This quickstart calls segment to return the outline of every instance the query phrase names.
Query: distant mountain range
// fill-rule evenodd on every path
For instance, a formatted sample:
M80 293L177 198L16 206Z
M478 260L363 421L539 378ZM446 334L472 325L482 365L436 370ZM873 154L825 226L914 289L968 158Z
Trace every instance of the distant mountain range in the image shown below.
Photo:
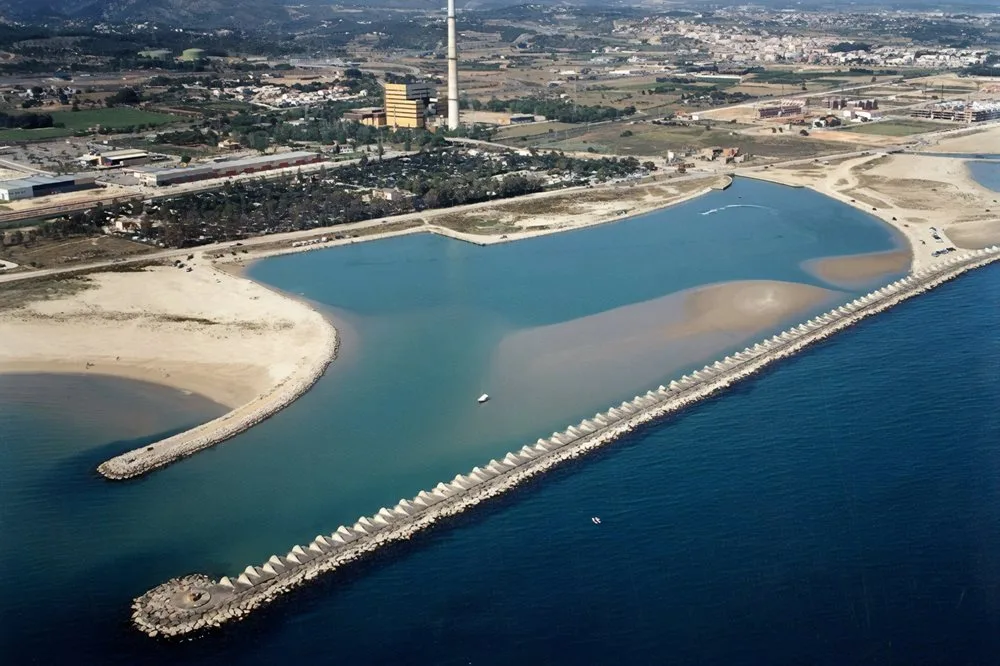
M11 20L42 20L47 18L118 22L125 21L152 21L175 24L206 25L282 22L289 20L290 15L283 0L0 0L0 15Z
M188 26L217 27L223 26L250 27L278 24L292 24L331 17L340 9L375 8L423 10L443 9L447 0L257 0L0 0L0 19L19 21L40 21L53 19L116 22L147 21ZM457 0L458 7L472 9L489 9L519 5L549 6L644 7L652 11L689 7L742 4L742 0L733 0L729 3L704 0L592 0ZM864 8L936 7L945 10L994 8L995 0L865 0L845 6L828 0L758 0L759 4L781 7L840 9L844 11L860 11Z
M274 23L289 23L306 18L319 19L335 14L338 8L386 8L404 10L432 10L445 7L447 0L325 0L0 0L0 17L20 21L36 21L50 18L116 22L129 21L154 21L173 24L211 26L230 25L247 26ZM631 4L642 4L642 0L533 0L529 3L524 0L457 0L458 6L479 9L529 4L546 6L569 5L621 6Z

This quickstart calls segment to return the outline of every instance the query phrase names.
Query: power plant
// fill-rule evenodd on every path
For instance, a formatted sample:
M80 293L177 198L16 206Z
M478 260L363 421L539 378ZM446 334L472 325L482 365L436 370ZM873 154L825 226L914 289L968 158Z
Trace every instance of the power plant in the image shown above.
M456 130L459 126L459 101L458 78L457 43L456 27L455 0L448 0L447 11L447 28L448 38L447 57L448 87L447 91L448 101L447 111L448 115L447 121L449 130Z

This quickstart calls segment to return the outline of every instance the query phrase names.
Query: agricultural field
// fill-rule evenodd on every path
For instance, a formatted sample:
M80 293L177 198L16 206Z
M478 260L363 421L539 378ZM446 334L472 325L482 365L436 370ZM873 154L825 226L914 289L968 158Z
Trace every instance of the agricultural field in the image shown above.
M917 120L901 119L894 119L884 121L865 123L850 126L839 131L861 134L898 137L947 129L947 126L936 123Z
M111 129L122 129L135 127L140 125L157 126L179 121L177 116L124 107L118 108L71 111L57 111L51 113L54 124L64 126L35 129L10 129L0 130L0 142L39 141L69 136L97 125Z
M176 116L124 107L118 108L87 110L82 110L77 112L63 111L51 113L56 124L63 124L67 130L83 130L96 125L113 129L117 129L142 125L162 125L179 120Z
M0 130L0 141L5 143L10 142L41 141L58 138L71 135L72 131L65 128L61 128L51 127L52 128L28 129L6 129Z
M630 125L620 124L596 126L579 135L551 142L538 141L540 147L577 152L641 156L663 156L669 151L697 150L713 146L726 147L739 147L742 152L755 156L789 159L816 156L844 151L843 144L801 136L795 131L778 134L752 134L741 131L746 126L735 124L721 124L708 129L703 125L663 126L644 123Z
M529 124L500 127L494 135L494 140L501 140L535 136L552 133L574 128L579 126L570 123L566 123L555 121L550 122L528 123Z

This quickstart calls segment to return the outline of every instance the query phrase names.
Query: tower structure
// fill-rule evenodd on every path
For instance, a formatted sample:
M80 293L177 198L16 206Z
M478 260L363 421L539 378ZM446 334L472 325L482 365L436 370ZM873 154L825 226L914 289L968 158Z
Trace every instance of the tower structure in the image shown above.
M448 115L447 122L449 130L456 130L459 126L459 101L458 78L457 42L456 27L455 0L448 0L447 30L448 36L447 61L448 77Z

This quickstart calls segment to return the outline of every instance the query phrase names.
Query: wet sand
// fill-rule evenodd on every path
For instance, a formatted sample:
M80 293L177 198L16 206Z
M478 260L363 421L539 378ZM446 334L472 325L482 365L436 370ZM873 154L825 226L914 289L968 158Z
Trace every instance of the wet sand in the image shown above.
M803 262L803 269L829 283L842 288L851 288L890 274L906 272L909 268L911 257L909 252L904 250L822 258Z

